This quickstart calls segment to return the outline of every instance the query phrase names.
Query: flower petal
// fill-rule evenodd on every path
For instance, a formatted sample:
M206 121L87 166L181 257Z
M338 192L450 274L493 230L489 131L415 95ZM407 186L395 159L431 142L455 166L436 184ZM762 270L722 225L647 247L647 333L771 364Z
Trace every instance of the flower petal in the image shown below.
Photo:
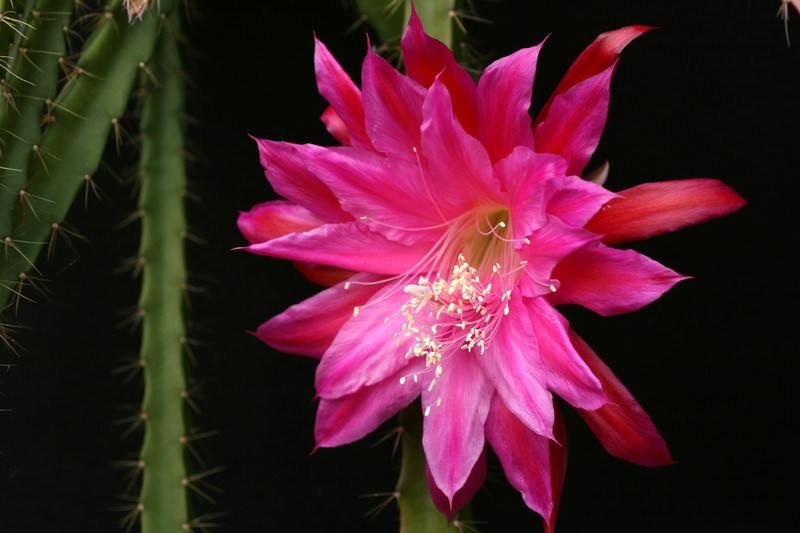
M421 169L417 160L412 163L396 158L385 157L365 150L343 147L326 148L312 145L306 145L300 148L311 171L330 187L339 199L343 208L376 232L392 240L407 243L414 243L424 240L435 242L443 232L441 218L435 204L437 200L430 192L428 184L433 178Z
M634 39L643 33L654 28L645 26L634 25L601 34L583 51L569 69L534 122L534 128L547 118L550 107L557 97L579 83L598 74L612 66L617 60L622 50Z
M379 151L387 155L415 162L417 157L412 148L420 146L419 128L422 122L422 105L426 90L415 81L401 74L369 47L362 69L363 98L366 116L366 128L373 145Z
M327 224L307 232L291 234L265 242L254 244L244 248L253 253L315 264L326 265L348 270L385 274L400 274L414 267L429 251L430 245L425 243L409 246L389 240L383 236L372 231L364 224L360 221L338 224Z
M547 212L558 217L567 224L579 227L584 226L599 210L604 204L618 195L592 182L573 176L566 176L562 186L553 196L547 206Z
M487 449L485 445L483 451L471 471L463 487L456 492L452 499L452 506L450 501L434 482L428 463L426 461L426 477L433 501L439 511L447 516L448 520L452 520L453 516L470 502L485 481L487 468L486 461Z
M361 92L321 41L315 38L315 55L314 59L318 90L323 97L328 101L348 130L348 144L359 147L371 149L371 143L366 133L364 105Z
M401 41L401 49L403 53L403 62L409 76L426 88L430 88L437 76L446 87L453 101L453 109L461 124L468 134L474 137L478 136L476 88L471 76L458 64L449 48L444 44L424 33L421 22L412 4L412 14Z
M508 409L531 430L545 437L552 437L553 418L552 397L545 385L546 375L545 367L540 359L537 340L533 333L530 319L521 298L512 297L509 303L509 314L499 319L498 330L493 338L486 345L485 353L481 354L477 349L471 353L486 376L492 383Z
M276 350L283 352L320 358L333 341L340 329L351 318L353 308L365 304L381 286L370 283L380 280L379 276L363 274L357 274L352 278L351 289L344 290L344 282L321 292L291 307L261 325L254 335Z
M321 114L320 119L323 123L330 134L344 146L351 146L349 130L346 125L339 115L338 115L331 105Z
M303 207L285 200L278 200L258 204L246 212L240 212L237 222L238 227L247 240L252 243L259 243L283 236L290 233L308 231L326 223Z
M315 426L316 447L335 447L353 442L367 435L400 410L412 403L419 394L419 388L412 383L400 384L400 376L422 370L424 366L422 360L407 362L407 366L376 384L359 388L354 393L335 399L320 399Z
M255 139L258 145L261 163L265 170L266 177L276 193L307 209L316 215L330 222L344 222L354 219L351 215L343 211L336 197L327 186L308 169L306 163L299 150L300 146L287 143Z
M557 217L547 216L543 225L529 234L527 238L530 243L520 247L518 251L520 258L527 262L524 268L524 274L520 279L518 285L523 295L531 297L549 295L561 285L555 273L556 266L565 260L569 260L572 254L598 240L597 235L581 228L567 225Z
M550 154L538 154L526 147L518 146L509 155L496 163L493 168L494 174L510 198L510 217L512 221L513 238L518 239L524 238L546 223L546 208L562 182L566 168L566 161L559 156Z
M561 281L560 287L549 299L553 305L570 303L581 305L604 316L634 311L656 300L678 282L688 278L633 250L618 250L600 244L596 246L583 248L570 255L553 270L552 277Z
M555 514L560 496L566 462L566 448L551 440L532 431L515 416L505 405L499 395L495 394L492 401L489 415L485 426L486 438L497 456L510 483L520 492L527 506L541 515L547 524L554 525ZM557 408L554 403L557 439L566 444L566 434L563 430L563 421Z
M525 302L538 344L540 358L546 370L546 387L557 394L573 406L588 409L596 409L608 403L608 399L603 390L601 383L579 356L570 340L568 332L569 328L567 320L543 298L525 298Z
M456 493L464 487L485 446L484 425L489 410L493 389L491 384L468 354L461 352L441 362L443 371L433 389L424 388L422 392L422 408L429 411L423 422L423 447L434 483L444 494L452 505ZM437 405L439 398L442 404Z
M528 111L530 106L538 54L543 44L534 47L523 49L494 62L486 68L479 81L477 90L478 108L480 120L479 132L481 140L486 147L493 162L498 161L508 155L518 145L534 148L531 127L531 120Z
M707 221L736 211L745 204L745 200L729 187L720 181L711 179L689 179L672 181L645 183L618 193L619 197L611 200L586 224L586 229L604 235L601 242L611 245L648 238Z
M423 107L423 115L425 119L421 127L422 152L430 170L429 179L438 208L447 219L470 210L476 203L498 201L499 192L499 184L493 177L492 166L487 153L482 144L472 136L468 135L455 116L448 91L442 82L437 79L427 93Z
M318 264L295 261L292 263L300 273L312 282L325 287L331 287L341 282L346 281L352 277L356 272L351 270L347 270Z
M645 466L660 466L674 463L663 439L650 418L630 393L592 349L576 334L571 329L569 334L575 348L594 374L600 378L604 389L611 403L596 410L577 410L598 438L604 447L612 455Z
M610 95L610 84L616 62L605 70L592 77L577 84L555 97L546 118L536 126L534 134L536 152L562 155L569 163L567 174L579 176L598 145L607 118Z
M396 283L385 285L365 304L359 310L357 316L353 316L353 309L349 310L347 321L343 324L338 334L322 358L316 372L316 390L318 396L328 399L337 398L355 393L359 388L377 383L408 365L408 359L405 355L411 338L404 335L402 327L408 321L400 312L401 306L408 302L408 295L398 289ZM351 285L351 290L357 286Z

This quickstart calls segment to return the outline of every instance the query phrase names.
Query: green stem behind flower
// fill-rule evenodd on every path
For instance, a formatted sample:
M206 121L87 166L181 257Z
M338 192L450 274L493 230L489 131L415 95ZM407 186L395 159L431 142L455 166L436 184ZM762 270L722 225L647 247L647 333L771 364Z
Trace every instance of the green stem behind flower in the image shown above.
M141 519L142 533L177 533L191 527L189 489L198 489L194 484L203 475L189 476L187 469L186 444L188 437L188 417L186 404L193 405L188 391L184 357L185 330L184 295L187 279L185 251L186 219L184 205L186 174L184 151L184 92L181 77L182 61L177 41L180 29L180 9L175 9L162 26L152 64L153 79L146 85L147 93L141 124L143 140L141 162L141 189L139 200L142 224L142 234L139 256L142 264L143 280L139 304L143 321L143 334L141 352L145 387L142 409L145 432L140 458L142 466Z
M458 528L454 524L449 524L446 516L438 511L432 499L425 475L426 460L422 444L422 430L423 418L420 405L418 401L400 412L400 424L402 428L402 456L401 471L397 486L398 500L400 511L400 533L438 533L457 532Z

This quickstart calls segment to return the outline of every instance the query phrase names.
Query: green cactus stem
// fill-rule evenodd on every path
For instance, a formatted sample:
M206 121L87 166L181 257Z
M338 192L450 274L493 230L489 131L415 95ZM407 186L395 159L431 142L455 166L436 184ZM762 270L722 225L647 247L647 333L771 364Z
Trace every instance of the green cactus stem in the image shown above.
M427 34L443 42L452 50L458 60L461 55L461 44L463 40L463 32L457 25L456 16L462 5L462 0L421 0L413 4ZM405 22L411 17L411 1L407 0L405 4Z
M162 28L153 62L152 74L158 85L151 83L141 119L142 145L139 206L141 215L142 231L139 255L142 266L143 278L139 307L143 322L141 353L145 387L141 413L144 424L144 440L140 455L143 479L140 497L141 529L143 533L165 533L191 530L189 490L198 490L187 471L186 439L188 435L187 386L184 356L185 331L184 310L184 295L187 279L185 256L186 219L184 207L184 192L186 185L186 170L184 154L184 92L181 78L182 60L176 39L181 28L177 9Z
M28 165L31 154L31 147L37 144L42 130L42 116L50 116L43 112L56 96L58 88L59 66L58 59L67 53L62 28L69 23L72 0L40 0L35 2L28 2L25 31L26 39L17 34L8 57L10 69L0 90L0 147L4 169L0 173L0 232L3 238L14 233L12 223L12 213L17 203L27 206L32 217L37 217L37 199L27 196Z
M0 309L5 309L12 296L18 295L17 284L33 266L43 247L58 230L75 196L97 170L111 129L126 110L135 81L151 56L162 20L150 10L134 25L129 25L120 0L109 2L105 10L96 15L97 22L76 64L70 56L59 56L57 60L64 80L60 93L50 102L45 102L46 129L40 138L22 138L14 132L2 131L5 150L18 142L28 154L28 160L21 179L14 180L25 185L21 189L11 188L10 194L24 200L14 202L9 225L0 228L4 248L0 258ZM162 13L170 13L173 3L169 0L161 0ZM16 171L2 171L11 175ZM18 101L25 95L19 94Z
M453 51L457 59L461 55L460 50L464 32L456 19L462 6L462 0L415 0L414 6L427 34L443 42ZM411 0L355 0L356 5L363 18L371 24L384 44L391 46L398 46L403 31L412 11L412 5Z

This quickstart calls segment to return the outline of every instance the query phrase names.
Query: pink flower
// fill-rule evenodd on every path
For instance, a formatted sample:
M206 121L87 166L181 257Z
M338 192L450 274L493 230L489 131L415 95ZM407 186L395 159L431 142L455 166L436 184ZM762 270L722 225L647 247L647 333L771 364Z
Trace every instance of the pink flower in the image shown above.
M262 165L274 190L288 199L260 204L238 218L251 252L293 260L304 274L330 288L270 319L255 334L277 350L320 358L315 382L320 401L315 430L317 447L339 446L360 439L421 395L429 485L438 507L451 516L473 496L485 476L486 441L498 456L510 482L521 492L526 504L553 526L565 465L565 433L553 392L577 408L610 454L650 467L673 462L666 445L647 414L591 349L569 327L555 305L579 304L605 316L633 311L652 302L685 277L632 250L611 248L615 244L650 237L731 213L745 203L734 191L716 180L688 180L645 184L616 194L579 177L599 141L607 116L610 82L620 51L648 27L634 26L603 34L579 56L534 122L528 113L539 46L519 51L488 66L476 87L445 45L427 36L413 14L401 43L407 77L368 49L362 72L363 88L359 90L320 41L316 43L315 67L319 90L332 106L321 116L330 133L345 146L332 148L258 140Z

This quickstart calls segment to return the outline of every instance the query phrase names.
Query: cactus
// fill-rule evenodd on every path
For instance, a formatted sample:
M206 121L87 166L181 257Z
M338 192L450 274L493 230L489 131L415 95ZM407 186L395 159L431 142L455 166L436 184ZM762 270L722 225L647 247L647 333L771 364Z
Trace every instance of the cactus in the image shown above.
M463 0L417 0L413 5L428 34L448 45L458 60L462 55L461 50L465 31L459 18ZM397 46L405 26L411 15L412 5L411 0L355 0L358 10L362 12L362 19L367 21L373 26L382 42L389 46Z
M0 121L0 142L4 150L2 192L3 217L0 221L0 237L5 242L0 264L3 285L0 289L0 309L4 309L12 297L21 295L26 274L33 266L43 247L58 230L75 196L97 170L110 132L125 111L137 76L152 54L159 22L154 15L130 27L120 11L121 1L113 1L102 13L76 64L63 53L63 34L61 44L50 43L54 48L42 48L43 64L32 70L50 83L37 83L17 73L28 69L19 45L13 46L10 69L6 78L1 106L5 114ZM56 15L52 21L48 15L63 13L66 2L59 0L42 0L28 3L27 13L31 21L24 29L31 34L30 40L40 40L34 18L36 11L47 40L55 41L54 33L62 34L64 25ZM17 111L23 100L39 104L42 114L32 107ZM55 94L55 83L60 70L66 79L59 93ZM41 136L37 136L40 117L46 126ZM13 120L20 120L26 127L9 124ZM162 9L169 10L171 2L163 1Z
M140 126L143 139L140 178L139 212L141 216L142 232L139 256L142 267L143 280L139 304L143 322L143 335L140 360L143 368L145 388L141 414L144 424L144 442L141 450L142 486L137 512L141 512L142 532L191 531L189 489L205 495L195 484L203 474L190 477L187 473L186 448L188 441L186 404L192 405L187 389L183 355L186 332L183 314L184 296L187 280L184 245L186 234L186 218L184 208L184 191L186 184L183 123L184 99L181 76L182 62L176 39L181 30L178 10L174 11L160 34L153 62L153 78L158 84L150 81Z
M181 76L182 63L177 41L181 30L180 11L171 0L160 1L161 16L150 9L129 25L121 0L109 2L104 10L77 18L96 22L77 61L67 53L73 0L31 0L12 6L0 1L0 45L9 52L0 59L4 73L0 90L0 236L4 241L4 252L0 258L0 310L5 311L20 298L29 298L23 293L42 248L63 230L63 219L81 187L89 187L113 128L116 135L138 79L146 90L141 120L142 138L139 208L142 232L138 263L144 273L138 311L144 325L140 360L145 382L143 405L135 425L144 425L143 446L134 467L142 472L142 490L137 503L122 523L130 528L139 517L142 532L188 531L210 525L191 519L190 490L207 497L198 484L209 472L189 476L186 451L190 444L187 405L194 405L187 390L183 354L186 339L183 310L187 276L184 247L186 223L183 201L186 178L183 125L184 97ZM9 347L13 343L0 331Z

